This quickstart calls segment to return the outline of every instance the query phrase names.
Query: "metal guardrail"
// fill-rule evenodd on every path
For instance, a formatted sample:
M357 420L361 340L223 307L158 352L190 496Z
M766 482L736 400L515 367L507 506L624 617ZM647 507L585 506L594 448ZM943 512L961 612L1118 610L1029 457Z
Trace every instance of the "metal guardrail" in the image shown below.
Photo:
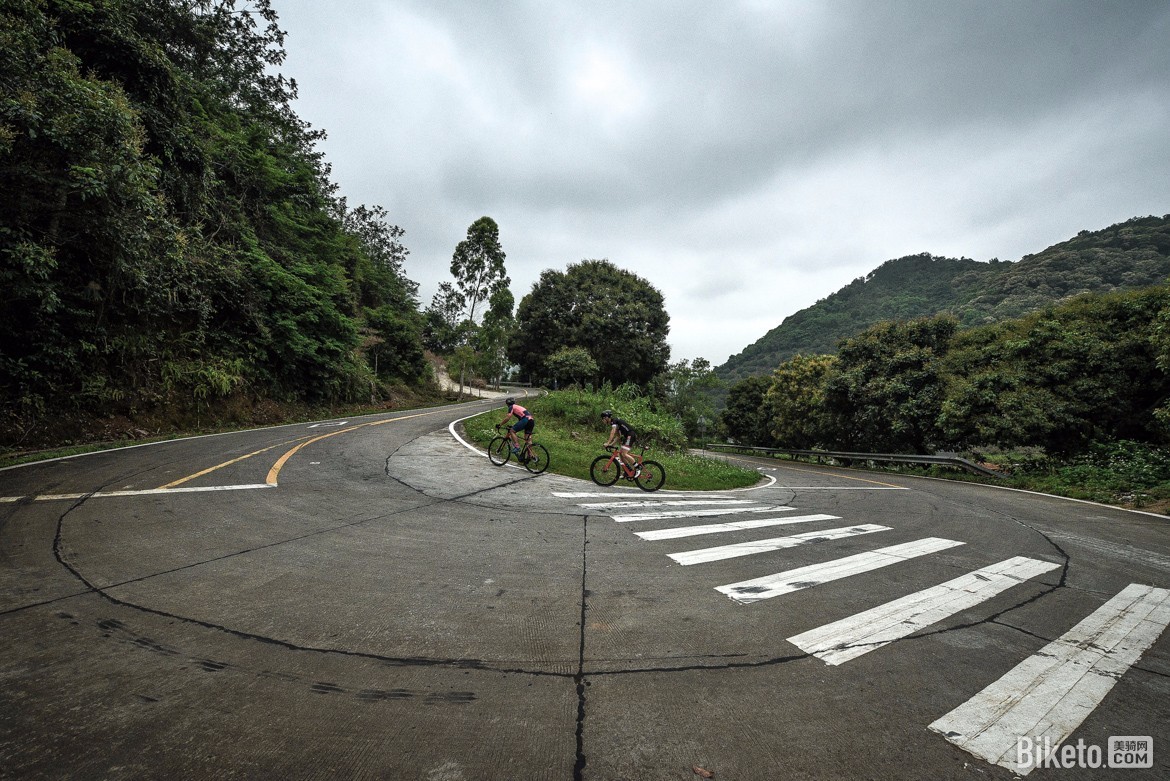
M788 455L793 458L815 458L819 460L830 459L849 462L898 463L950 466L963 469L974 474L998 478L1003 477L999 473L985 468L966 459L955 456L938 456L903 454L888 454L769 448L713 443L708 443L704 449L734 451L746 451L752 453Z

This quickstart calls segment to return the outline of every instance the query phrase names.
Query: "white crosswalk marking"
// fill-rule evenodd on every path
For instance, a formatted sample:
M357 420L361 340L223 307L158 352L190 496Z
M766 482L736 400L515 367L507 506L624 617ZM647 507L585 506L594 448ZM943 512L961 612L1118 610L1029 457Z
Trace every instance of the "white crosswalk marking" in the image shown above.
M597 491L585 492L572 492L556 491L552 492L552 496L560 498L578 499L589 498L612 498L610 499L641 497L648 495L640 489L633 487L625 487L601 492ZM683 493L655 492L653 495L656 500L669 499L726 499L726 494L707 494Z
M1025 775L1038 764L1042 766L1170 624L1170 589L1131 585L1059 639L1045 647L964 704L932 723L930 728L977 757ZM788 638L791 643L829 665L839 665L904 638L987 601L1061 565L1022 556L1016 556ZM838 516L821 514L779 515L797 509L786 505L770 506L748 499L730 499L715 495L657 494L652 498L636 498L636 493L612 491L597 493L556 493L561 498L600 500L577 504L587 512L619 512L611 518L619 523L728 516L741 516L717 522L633 532L638 538L649 542L746 531L793 524L841 520ZM925 538L715 588L736 603L746 605L964 545L960 540ZM874 523L851 526L667 554L677 564L688 566L890 530ZM1021 738L1030 738L1032 765L1023 766L1017 753Z
M889 530L889 527L872 524L861 525L806 533L798 535L754 541L679 553L669 554L670 558L685 566L772 551L817 542L837 539Z
M931 724L930 728L973 755L1025 775L1050 755L1035 751L1030 765L1018 766L1020 737L1032 738L1034 750L1046 745L1054 751L1078 727L1147 648L1153 644L1170 622L1170 590L1133 583L1065 634L1049 644L962 705Z
M618 523L688 517L705 517L744 513L757 513L790 511L794 508L779 506L765 506L756 508L747 508L680 510L666 510L658 512L616 515L610 516Z
M718 524L672 528L634 533L643 540L656 540L671 539L768 527L831 520L840 520L839 516L820 514L799 516L788 516L777 518L751 519Z
M984 601L1026 580L1057 568L1059 564L1022 557L1014 557L852 616L788 638L794 645L832 665L838 665L876 649Z
M746 604L792 592L830 581L877 569L920 556L962 545L962 542L937 538L928 538L918 541L896 545L819 564L807 566L772 575L715 588L737 602ZM877 531L888 527L876 527Z
M719 500L681 500L623 501L588 503L580 503L576 506L588 509L623 509L643 507L685 506L690 507L709 506L754 505L759 503L752 500L732 500L723 499Z

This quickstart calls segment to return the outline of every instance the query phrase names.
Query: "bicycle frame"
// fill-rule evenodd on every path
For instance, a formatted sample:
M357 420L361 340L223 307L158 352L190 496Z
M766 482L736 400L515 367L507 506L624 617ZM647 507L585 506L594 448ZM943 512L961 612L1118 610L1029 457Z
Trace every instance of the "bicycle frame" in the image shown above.
M533 439L531 433L526 431L523 444L522 446L512 427L507 426L505 436L513 445L517 449L522 449L525 456L530 458L534 456L531 447Z
M623 477L634 482L638 488L647 491L654 491L662 486L666 478L666 471L659 462L643 458L647 446L643 445L639 453L628 451L633 458L634 466L629 466L621 457L621 449L607 447L608 455L598 455L589 466L589 475L596 484L603 486L610 486ZM613 468L615 463L620 464L620 469Z
M621 449L620 446L612 446L611 456L606 468L615 462L619 464L625 476L630 477L634 476L635 470L628 465L620 456ZM634 453L631 449L630 454L635 460L638 466L644 465L644 460L643 456L646 448L644 445L639 453Z
M501 425L496 426L497 435L489 443L487 448L489 460L496 466L503 466L516 453L516 459L530 472L534 474L541 474L549 467L549 454L547 448L543 445L535 442L533 437L526 431L525 441L522 447L517 437L511 429L504 433L500 433Z

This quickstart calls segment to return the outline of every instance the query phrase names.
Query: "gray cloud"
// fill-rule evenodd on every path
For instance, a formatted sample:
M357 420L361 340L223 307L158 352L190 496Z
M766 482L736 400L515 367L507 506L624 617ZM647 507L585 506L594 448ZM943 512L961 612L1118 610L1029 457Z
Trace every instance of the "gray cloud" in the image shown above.
M1170 10L1164 2L773 3L463 3L273 0L288 35L285 72L299 81L301 117L330 134L321 147L350 203L381 203L406 232L409 274L421 284L424 303L447 276L451 253L471 222L485 213L499 222L515 294L522 298L543 269L604 256L662 289L672 320L674 359L705 357L718 364L788 316L893 257L918 252L1013 260L1077 233L1136 216L1170 212L1170 164L1164 155L1170 120Z

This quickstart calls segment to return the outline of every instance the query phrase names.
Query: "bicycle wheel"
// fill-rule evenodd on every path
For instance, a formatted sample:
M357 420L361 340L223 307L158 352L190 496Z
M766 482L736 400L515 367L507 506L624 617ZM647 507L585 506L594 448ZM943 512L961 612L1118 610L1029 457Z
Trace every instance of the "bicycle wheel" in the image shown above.
M530 445L531 452L533 457L525 462L525 467L531 472L535 474L539 474L543 472L548 468L549 462L549 455L547 449L541 444L534 443Z
M512 454L511 446L505 437L496 437L488 444L488 454L489 458L494 465L500 466L506 463Z
M592 463L590 467L590 476L595 483L601 486L610 486L617 482L621 473L620 467L616 462L610 463L611 456L598 456Z
M654 491L660 488L664 484L666 477L665 468L657 462L651 460L643 461L641 474L635 480L639 488L648 491Z

